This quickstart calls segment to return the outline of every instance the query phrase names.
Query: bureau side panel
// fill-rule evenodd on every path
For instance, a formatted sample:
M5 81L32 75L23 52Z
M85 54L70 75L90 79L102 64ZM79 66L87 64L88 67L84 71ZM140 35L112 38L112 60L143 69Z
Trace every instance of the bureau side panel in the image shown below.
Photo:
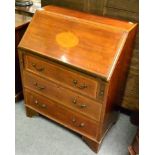
M24 82L23 74L25 66L24 65L24 59L25 51L19 48L18 47L18 52L20 67L20 71L22 84L23 96L25 101L25 95Z
M115 67L112 75L107 85L107 89L105 95L104 103L106 103L102 110L101 122L101 126L100 131L98 136L98 140L100 140L112 124L116 122L118 117L118 108L116 107L120 106L124 94L124 90L128 73L128 71L131 59L133 48L133 44L136 32L136 27L130 31L128 35L127 39L123 48L120 56Z
M20 67L18 54L18 50L17 48L20 41L22 37L25 32L26 29L28 25L28 24L29 23L25 24L22 26L16 29L15 30L15 100L18 101L21 99L22 99L23 95L22 90L21 78L20 73Z

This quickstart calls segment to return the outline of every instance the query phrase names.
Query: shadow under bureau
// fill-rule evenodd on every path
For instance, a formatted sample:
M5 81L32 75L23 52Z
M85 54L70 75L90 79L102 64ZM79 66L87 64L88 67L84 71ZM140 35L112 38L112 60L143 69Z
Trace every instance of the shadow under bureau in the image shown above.
M136 32L137 24L101 17L53 6L47 6L42 9L36 11L19 45L18 49L19 53L20 65L26 110L27 116L31 117L34 115L41 114L58 123L82 135L82 139L88 144L93 151L98 152L100 146L104 136L113 123L117 121L118 115L117 106L120 104L122 97L128 69L132 53L132 46Z

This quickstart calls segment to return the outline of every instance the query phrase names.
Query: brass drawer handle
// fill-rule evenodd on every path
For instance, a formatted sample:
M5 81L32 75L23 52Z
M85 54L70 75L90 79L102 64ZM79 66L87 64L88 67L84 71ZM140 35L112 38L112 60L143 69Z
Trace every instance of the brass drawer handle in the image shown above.
M36 99L34 103L37 105L39 105L38 101Z
M82 108L80 109L87 108L87 105L85 104L78 104L78 107ZM75 97L72 102L73 104L77 104L77 98Z
M75 86L80 89L84 89L88 87L86 84L83 84L77 85L78 83L78 81L74 79L73 82L74 86Z
M39 86L37 82L34 83L34 84L38 90L42 90L46 88L43 86Z
M76 85L78 83L77 80L73 80L73 84Z
M46 104L42 104L41 106L42 108L46 108L48 106Z
M85 123L80 123L79 127L84 127L85 125Z
M75 104L77 103L77 98L75 97L72 102Z
M46 104L42 104L37 101L39 100L35 100L34 104L35 103L38 107L45 108L47 108L47 105Z
M32 65L37 71L42 72L44 69L44 67L38 68L36 64L34 63L32 63Z
M84 127L85 126L85 122L84 124L83 122L79 124L77 123L75 122L77 122L75 118L72 118L72 121L76 127Z
M86 108L88 106L84 104L82 104L81 103L80 108Z
M79 89L83 89L87 88L87 85L85 84L81 84L79 87Z
M76 121L75 117L74 119L73 117L72 122L75 123Z

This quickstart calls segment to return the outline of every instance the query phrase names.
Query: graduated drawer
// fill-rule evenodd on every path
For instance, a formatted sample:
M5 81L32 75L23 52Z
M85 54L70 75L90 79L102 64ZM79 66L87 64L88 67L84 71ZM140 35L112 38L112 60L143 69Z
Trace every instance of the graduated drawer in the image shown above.
M25 90L25 96L26 106L38 112L43 115L48 117L53 120L63 125L68 128L73 130L83 135L86 135L92 138L95 138L97 133L98 123L76 113L53 101L48 99L48 98L42 96L32 92L33 91L29 92L28 90Z
M63 105L87 116L97 121L101 120L100 119L101 109L102 104L92 100L77 93L63 87L55 83L40 77L32 73L28 72L23 72L24 74L23 79L24 77L24 87L28 88L36 92L53 100Z
M25 55L25 60L24 58L25 64L25 69L45 77L53 81L55 81L63 84L75 90L92 98L94 98L96 99L98 87L98 81L97 81L93 78L85 75L79 72L77 72L61 65L54 63L50 62L46 60L35 56Z

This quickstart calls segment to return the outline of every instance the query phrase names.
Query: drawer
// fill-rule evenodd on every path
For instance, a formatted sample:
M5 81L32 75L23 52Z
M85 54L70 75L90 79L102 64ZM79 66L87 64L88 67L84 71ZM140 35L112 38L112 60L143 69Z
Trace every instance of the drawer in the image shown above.
M29 92L28 90L25 90L25 96L26 106L38 112L43 115L48 117L53 120L63 125L68 128L73 130L83 135L87 135L90 137L95 139L97 133L98 123L82 116L79 114L72 111L71 111L63 106L42 96L32 92L33 91Z
M86 76L78 72L73 71L68 69L63 66L59 65L60 64L46 62L46 60L31 56L27 55L25 57L25 69L40 75L45 77L49 79L58 83L60 83L67 86L68 87L88 96L96 99L98 87L98 81L95 80L95 79L88 76Z
M25 87L34 91L55 101L60 103L60 104L64 105L69 108L74 110L91 118L97 121L101 120L100 119L101 109L102 104L92 100L77 93L63 87L55 83L37 76L37 75L27 72L23 72L24 74L24 87Z

